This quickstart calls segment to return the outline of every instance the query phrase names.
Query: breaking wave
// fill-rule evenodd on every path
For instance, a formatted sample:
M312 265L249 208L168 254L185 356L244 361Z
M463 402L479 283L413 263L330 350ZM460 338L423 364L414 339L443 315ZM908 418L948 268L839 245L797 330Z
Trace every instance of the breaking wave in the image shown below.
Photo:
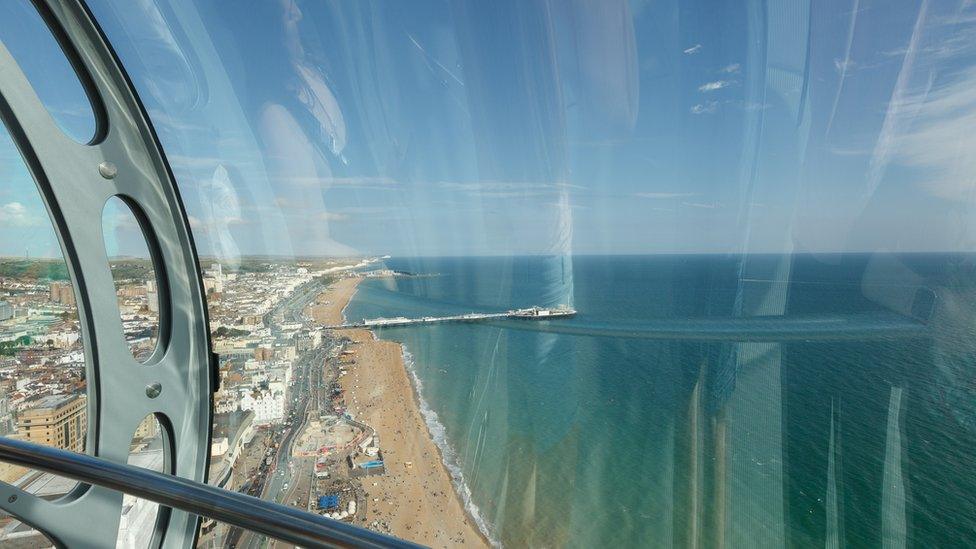
M416 365L412 354L407 350L406 346L401 343L403 362L410 375L419 404L419 408L431 438L440 451L443 463L449 473L456 492L460 499L465 510L474 521L481 532L493 547L502 547L493 535L491 527L481 514L480 510L473 501L470 489L465 481L458 456L449 442L444 425L440 422L437 414L428 404L424 398L422 392L423 385L416 371Z

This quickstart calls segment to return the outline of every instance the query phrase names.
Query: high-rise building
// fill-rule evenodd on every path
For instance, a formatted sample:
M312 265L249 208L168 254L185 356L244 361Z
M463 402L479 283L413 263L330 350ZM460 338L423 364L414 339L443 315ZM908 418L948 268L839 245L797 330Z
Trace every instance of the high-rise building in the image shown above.
M267 347L257 347L254 351L254 356L255 360L262 361L266 361L274 359L274 353L272 349Z
M13 306L9 303L5 301L0 301L0 321L8 320L14 316L14 311Z
M137 427L133 437L134 440L140 440L150 439L156 437L159 431L158 426L158 421L153 415L147 415L140 423Z
M51 301L62 304L71 305L75 305L75 296L71 284L66 282L52 282L49 286L49 297Z
M0 436L6 436L10 434L14 431L14 423L13 416L10 404L10 398L5 390L0 389Z
M48 395L26 402L18 413L18 431L27 441L77 452L83 452L87 425L86 397L82 395Z

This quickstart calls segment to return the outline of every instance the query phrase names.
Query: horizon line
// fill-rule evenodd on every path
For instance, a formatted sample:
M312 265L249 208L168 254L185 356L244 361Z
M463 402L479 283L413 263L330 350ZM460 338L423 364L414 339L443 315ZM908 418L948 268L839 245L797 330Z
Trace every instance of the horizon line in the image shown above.
M231 259L208 255L198 255L198 261L232 262L238 260L345 260L380 259L387 256L391 259L436 258L484 258L527 257L635 257L658 256L722 256L821 255L853 255L876 254L896 255L903 254L976 254L976 250L971 251L951 250L845 250L839 251L806 250L788 252L768 251L746 252L722 251L664 251L642 252L585 252L565 254L547 253L521 253L505 254L483 253L461 254L421 254L405 255L381 254L343 255L299 255L277 254L243 254L237 258ZM8 255L0 254L0 261L65 261L64 256L38 256L26 257L18 255ZM147 261L153 259L147 256L118 255L109 257L110 260L138 260Z

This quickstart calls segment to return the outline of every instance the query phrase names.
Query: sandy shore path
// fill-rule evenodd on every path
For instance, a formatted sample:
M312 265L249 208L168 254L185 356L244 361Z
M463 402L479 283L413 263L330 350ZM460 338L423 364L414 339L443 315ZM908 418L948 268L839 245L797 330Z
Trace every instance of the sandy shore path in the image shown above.
M342 312L355 293L358 285L363 278L343 278L318 295L311 305L306 309L306 313L318 324L333 325L342 323Z
M362 478L363 485L368 495L367 524L377 521L386 523L394 535L433 547L454 547L458 546L487 547L487 542L463 508L420 413L409 377L403 363L401 346L394 342L376 340L368 330L348 330L343 333L356 343L349 348L355 351L355 363L341 381L345 390L348 410L356 419L372 426L378 433L386 467L386 475ZM341 322L341 311L352 296L361 278L340 280L333 290L324 293L319 301L329 301L312 306L312 317L321 324L335 324Z

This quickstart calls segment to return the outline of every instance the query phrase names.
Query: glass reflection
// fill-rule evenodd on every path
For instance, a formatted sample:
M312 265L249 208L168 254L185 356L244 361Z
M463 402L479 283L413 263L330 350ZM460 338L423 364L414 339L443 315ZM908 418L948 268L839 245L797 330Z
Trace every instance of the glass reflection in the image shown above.
M769 4L759 2L437 3L268 1L230 13L213 3L140 2L141 18L106 0L90 2L146 102L187 202L195 237L206 264L216 342L224 356L223 422L255 425L250 443L228 426L228 486L326 513L341 514L342 494L358 493L356 523L431 544L573 545L972 545L973 491L965 473L973 466L973 277L971 121L975 15L969 2L894 6L863 0ZM535 305L575 307L575 318L535 322L510 319L386 328L335 330L341 319L420 318L506 311Z

